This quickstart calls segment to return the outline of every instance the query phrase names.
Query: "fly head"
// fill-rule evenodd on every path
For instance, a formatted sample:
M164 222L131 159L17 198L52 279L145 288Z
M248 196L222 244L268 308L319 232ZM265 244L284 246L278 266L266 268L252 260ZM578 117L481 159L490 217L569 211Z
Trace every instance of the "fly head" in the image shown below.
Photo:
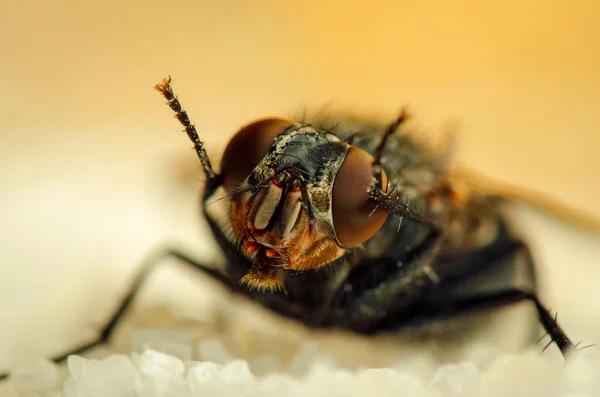
M241 282L251 288L262 290L284 289L285 272L301 272L315 270L343 256L348 248L358 246L375 234L386 220L387 211L376 207L376 203L370 199L368 191L373 179L372 169L373 159L369 154L338 139L335 135L317 130L311 125L275 118L257 120L242 128L232 139L225 149L222 162L223 188L230 198L230 218L234 241L238 248L253 264Z

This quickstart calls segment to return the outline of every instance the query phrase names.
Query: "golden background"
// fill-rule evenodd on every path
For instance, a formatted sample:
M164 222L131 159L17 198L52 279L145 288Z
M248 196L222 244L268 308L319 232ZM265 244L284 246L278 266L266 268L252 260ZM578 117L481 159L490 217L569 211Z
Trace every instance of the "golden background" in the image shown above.
M177 199L182 190L173 179L179 167L195 163L188 140L152 86L168 73L173 76L175 89L215 159L236 129L247 121L267 115L289 115L330 102L390 119L406 103L425 132L437 136L450 128L458 137L457 161L496 179L538 191L591 215L600 216L600 23L600 3L593 1L293 1L4 1L0 18L0 188L0 214L3 225L0 234L0 299L14 308L1 316L0 363L3 367L26 347L33 352L60 352L93 328L88 319L92 305L105 302L95 315L100 321L114 303L143 252L165 236L188 236L201 252L212 253L211 243L197 238L196 199Z

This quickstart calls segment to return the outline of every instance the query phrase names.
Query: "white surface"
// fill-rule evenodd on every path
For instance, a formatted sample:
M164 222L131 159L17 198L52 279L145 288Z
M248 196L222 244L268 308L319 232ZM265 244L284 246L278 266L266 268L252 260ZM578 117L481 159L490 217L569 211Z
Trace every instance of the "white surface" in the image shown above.
M424 353L408 355L398 359L394 365L386 368L366 368L346 369L338 366L335 359L306 344L298 350L289 364L282 364L274 360L255 361L251 364L244 360L232 359L222 347L203 348L203 362L186 361L154 350L146 350L142 354L112 355L102 360L88 360L73 355L68 359L69 377L64 384L57 382L57 370L51 363L38 362L29 372L20 372L18 378L4 390L10 396L34 395L40 397L60 395L66 397L144 396L237 396L242 395L285 396L395 396L399 393L414 396L512 396L516 395L539 396L600 396L600 362L580 355L572 358L566 365L560 360L551 361L532 351L518 355L506 355L483 362L465 361L453 364L437 365Z

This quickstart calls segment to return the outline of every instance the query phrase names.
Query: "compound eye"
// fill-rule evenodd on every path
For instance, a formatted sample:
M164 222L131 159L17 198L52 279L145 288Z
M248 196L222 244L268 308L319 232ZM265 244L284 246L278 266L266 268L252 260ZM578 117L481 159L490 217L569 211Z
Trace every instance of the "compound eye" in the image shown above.
M221 163L221 172L223 179L223 187L227 193L232 193L250 174L254 169L268 153L272 146L276 137L290 126L294 124L292 121L279 118L266 118L251 123L241 128L233 137L228 144L224 152Z
M332 199L332 212L335 231L339 242L344 246L350 248L361 244L371 238L381 228L388 216L388 211L381 208L376 209L376 204L369 196L368 189L372 180L372 166L374 159L370 154L359 148L351 146L334 180ZM382 169L382 187L387 186L387 176Z

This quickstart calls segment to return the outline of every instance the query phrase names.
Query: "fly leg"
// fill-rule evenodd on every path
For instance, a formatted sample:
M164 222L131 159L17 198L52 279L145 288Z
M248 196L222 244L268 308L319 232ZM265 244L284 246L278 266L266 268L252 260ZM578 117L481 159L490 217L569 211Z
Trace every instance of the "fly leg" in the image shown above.
M194 269L199 270L225 285L230 289L235 290L239 289L238 285L233 285L227 277L222 273L212 268L207 267L180 250L175 248L165 247L161 247L148 256L143 263L139 272L125 296L110 318L102 329L97 339L82 345L64 354L52 359L55 363L60 363L66 360L69 355L76 354L81 354L86 352L109 341L115 329L124 317L134 300L141 290L146 280L159 263L164 260L170 258L177 258L183 263ZM9 377L9 373L0 373L0 381Z
M530 273L533 268L533 260L530 251L526 245L517 240L513 240L502 250L498 251L502 256L495 258L495 262L474 278L465 283L466 287L455 288L435 298L435 302L444 302L432 305L427 311L430 316L440 315L444 316L487 309L527 300L534 304L541 324L546 332L561 351L564 358L577 348L557 322L557 316L552 314L541 302L535 290ZM487 260L494 260L489 256Z
M434 259L440 248L440 234L432 231L419 245L408 252L405 263L402 267L383 275L381 279L374 285L362 285L361 268L370 266L368 264L356 268L341 285L334 300L332 309L341 315L335 321L342 323L345 327L360 333L368 334L378 332L381 321L386 319L391 313L398 314L407 312L426 296L441 281L433 267Z
M533 302L539 317L540 322L547 333L560 350L564 358L577 348L568 337L557 321L557 316L552 314L540 301L538 297L535 293L525 291L517 289L508 289L492 293L472 296L452 303L452 310L454 314L458 314L462 312L469 312L501 306L526 300Z
M527 300L533 303L537 311L540 323L562 353L563 357L567 357L569 353L575 350L575 346L558 323L556 318L541 302L536 292L533 260L529 248L519 240L503 239L486 250L482 250L473 257L469 266L473 271L469 274L445 283L438 288L416 307L411 318L391 316L386 321L385 325L380 324L380 328L389 329L397 328L402 325L423 323L437 319L450 317L463 313L489 309ZM464 265L457 262L453 265L460 268Z

